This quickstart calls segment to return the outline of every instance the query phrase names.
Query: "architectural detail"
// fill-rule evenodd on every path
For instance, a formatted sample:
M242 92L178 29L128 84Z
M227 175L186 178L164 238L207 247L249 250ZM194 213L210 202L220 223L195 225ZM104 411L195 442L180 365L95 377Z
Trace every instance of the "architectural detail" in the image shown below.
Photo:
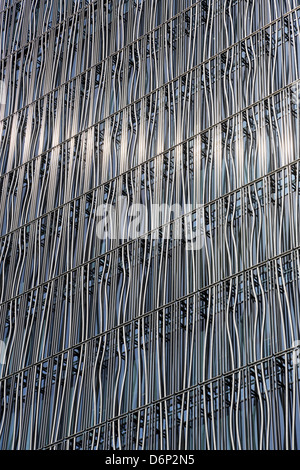
M300 0L66 0L1 0L0 4L1 82L0 117L0 342L0 449L300 449L300 375L298 351L300 344L300 135L299 112L300 86ZM110 203L120 212L121 199L126 211L134 203L151 208L155 204L189 206L194 229L199 223L196 207L204 207L202 248L188 251L186 240L173 237L177 217L162 221L158 239L153 236L151 220L142 236L125 240L98 236L99 206Z

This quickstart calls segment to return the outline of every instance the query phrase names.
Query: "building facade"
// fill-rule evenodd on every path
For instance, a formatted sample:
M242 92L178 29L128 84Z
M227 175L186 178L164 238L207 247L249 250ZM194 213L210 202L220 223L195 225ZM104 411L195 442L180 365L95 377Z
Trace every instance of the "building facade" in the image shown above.
M0 5L1 50L0 73L0 337L3 352L0 367L0 449L221 449L300 449L300 395L297 347L300 343L300 234L299 227L300 179L299 140L300 0L50 0L1 0ZM130 207L144 208L147 214L134 233ZM201 244L191 245L184 230L187 216L193 233L201 228ZM182 213L163 213L153 226L153 207L185 208ZM114 216L104 228L102 208L110 207ZM112 219L117 227L115 236L110 232ZM175 237L177 227L185 236Z

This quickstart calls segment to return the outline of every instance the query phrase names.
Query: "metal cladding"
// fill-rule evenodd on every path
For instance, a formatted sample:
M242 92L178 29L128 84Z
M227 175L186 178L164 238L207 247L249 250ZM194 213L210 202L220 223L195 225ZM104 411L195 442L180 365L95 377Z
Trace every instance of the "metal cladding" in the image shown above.
M0 0L0 359L0 449L226 449L300 449L300 221L300 115L300 0L72 0ZM181 207L190 206L194 224L198 223L196 207L204 207L202 247L188 250L186 240L174 238L175 217L161 223L155 239L151 225L151 207L176 204ZM111 204L118 214L136 204L147 209L148 226L142 235L125 239L98 236L99 206ZM118 218L117 228L125 228Z

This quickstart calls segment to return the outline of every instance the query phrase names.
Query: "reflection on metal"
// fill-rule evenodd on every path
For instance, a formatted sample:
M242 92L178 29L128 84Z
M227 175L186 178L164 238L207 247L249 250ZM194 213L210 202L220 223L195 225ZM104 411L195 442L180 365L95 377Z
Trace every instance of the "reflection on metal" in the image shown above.
M0 100L0 339L6 347L5 363L0 364L0 449L300 449L300 403L299 370L295 360L295 347L300 337L299 303L300 263L299 195L300 191L299 104L295 90L299 90L300 38L300 4L298 0L200 0L101 0L50 1L0 0L0 79L7 96ZM144 204L148 210L153 204L205 206L204 244L201 250L187 250L183 240L153 239L149 233L130 241L97 238L97 208L103 204L115 204L121 196L129 204Z

